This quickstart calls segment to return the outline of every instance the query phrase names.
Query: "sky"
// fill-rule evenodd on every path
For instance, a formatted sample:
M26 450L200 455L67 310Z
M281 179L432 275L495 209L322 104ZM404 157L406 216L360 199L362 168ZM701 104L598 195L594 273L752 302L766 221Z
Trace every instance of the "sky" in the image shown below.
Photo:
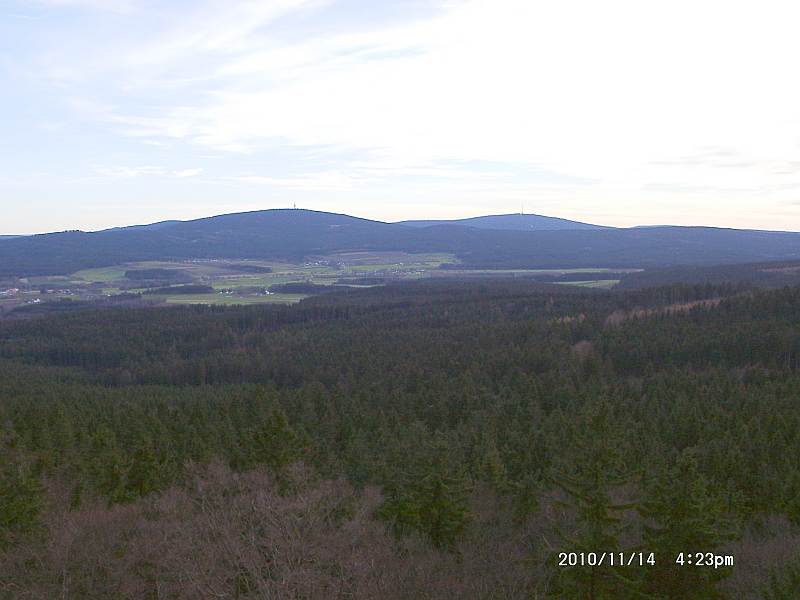
M386 220L463 217L522 211L617 226L682 224L800 231L800 79L798 75L800 4L774 0L587 0L0 0L0 233L8 234L108 227L291 206Z

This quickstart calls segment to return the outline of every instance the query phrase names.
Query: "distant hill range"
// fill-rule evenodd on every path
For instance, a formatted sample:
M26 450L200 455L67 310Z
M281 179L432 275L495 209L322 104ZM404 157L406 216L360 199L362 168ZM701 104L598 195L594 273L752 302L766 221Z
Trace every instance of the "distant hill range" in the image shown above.
M189 221L174 221L94 232L69 231L7 239L0 244L0 277L67 274L81 269L148 260L208 258L236 259L245 258L299 260L344 251L446 252L455 254L466 268L573 268L585 267L638 268L793 260L800 260L800 233L776 232L695 227L606 228L579 223L585 227L536 230L508 228L496 229L447 222L424 226L374 221L340 214L294 209L279 209L225 215ZM535 217L531 215L508 215L504 217Z
M609 229L607 227L553 217L530 214L519 213L515 214L493 215L451 220L414 220L402 221L397 224L418 227L427 227L441 225L459 225L483 229L527 231L576 230L586 230Z

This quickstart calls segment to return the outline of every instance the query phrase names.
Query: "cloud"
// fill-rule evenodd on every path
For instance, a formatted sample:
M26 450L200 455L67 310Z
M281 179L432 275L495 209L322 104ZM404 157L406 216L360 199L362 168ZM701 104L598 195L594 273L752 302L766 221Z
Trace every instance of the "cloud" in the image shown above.
M403 164L453 160L485 160L538 164L565 174L619 183L636 177L652 166L689 166L698 149L723 142L735 149L769 146L795 132L780 121L797 113L798 83L793 77L766 77L764 71L789 73L792 54L777 51L796 46L793 33L767 10L743 7L728 12L729 27L720 31L714 6L698 8L691 24L683 19L689 4L679 2L676 8L649 11L636 2L616 1L606 6L574 1L552 4L507 0L455 2L444 15L364 33L337 33L297 43L275 43L263 29L280 16L308 7L307 2L282 2L256 11L250 3L234 4L235 19L223 19L216 34L203 19L159 38L127 59L127 67L165 73L187 61L187 95L149 116L119 110L116 119L128 135L182 139L224 151L255 151L271 139L294 145L358 148ZM741 45L740 34L767 19L775 34L762 45ZM774 116L758 123L744 118L761 95L774 98ZM761 157L743 160L699 155L697 164L738 169L753 166ZM199 64L205 65L201 87L188 74ZM624 14L636 26L620 27L617 16Z
M163 168L149 165L132 167L120 166L99 166L95 167L95 172L99 175L109 178L134 178L144 176L157 176L164 175L165 171Z
M293 177L276 177L252 175L227 176L220 178L224 181L258 185L267 185L284 188L303 190L323 191L342 190L352 190L361 182L359 178L342 174L334 171L329 171Z
M142 166L94 166L95 173L104 178L119 179L128 179L152 176L159 177L169 176L179 178L184 178L193 177L199 175L203 172L203 168L198 168L171 170L159 166L146 165Z
M429 203L458 198L515 202L527 196L552 207L571 206L575 217L611 204L619 214L640 214L674 199L681 210L692 211L702 201L725 207L744 206L742 198L731 202L731 194L767 194L785 200L800 182L800 79L791 76L800 45L794 26L800 9L788 0L737 3L681 0L656 5L635 0L532 2L525 0L469 0L423 3L425 9L372 23L359 22L351 3L328 0L202 0L192 3L119 3L134 10L122 19L110 14L102 27L60 31L26 70L53 83L78 119L140 148L135 165L159 161L146 146L169 145L185 165L201 153L233 156L215 163L215 178L248 190L261 184L308 192L363 192L366 197L425 197ZM111 167L107 177L174 176L197 169L142 171L142 167ZM100 0L46 0L100 8ZM682 204L690 191L695 205Z
M189 169L172 171L172 175L179 178L193 177L199 175L203 172L203 168L195 168L193 169Z

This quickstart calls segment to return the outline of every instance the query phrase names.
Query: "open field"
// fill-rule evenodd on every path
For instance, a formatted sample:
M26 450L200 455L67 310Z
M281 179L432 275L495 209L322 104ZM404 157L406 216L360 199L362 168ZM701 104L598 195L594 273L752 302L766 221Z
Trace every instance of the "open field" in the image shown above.
M561 285L573 285L583 287L607 289L610 289L619 283L620 279L599 279L597 280L578 281L562 282L555 282Z
M547 274L552 275L575 274L579 273L592 274L631 272L636 272L640 269L620 269L598 268L555 269L463 269L449 268L435 273L439 275L454 273L461 275L466 274L483 275L481 276L494 275L543 275Z
M169 304L197 304L220 305L242 305L265 304L293 304L308 296L299 294L273 294L258 296L233 296L222 294L199 294L193 295L151 296L154 298L158 298Z
M123 278L126 270L125 266L108 267L92 269L87 269L79 271L71 275L68 280L76 281L97 282L109 282Z
M81 270L67 276L35 277L18 281L20 291L13 304L27 304L65 299L82 300L100 300L121 294L144 294L143 298L166 304L213 304L218 305L295 303L306 297L305 293L267 293L272 286L287 284L342 285L357 287L382 284L389 281L441 278L455 279L495 277L523 278L548 276L575 279L557 282L566 285L601 288L611 288L619 282L619 274L637 269L582 268L575 269L461 269L454 255L442 253L368 252L359 251L325 255L299 263L271 260L231 259L203 259L176 261L152 261L128 263L107 267ZM186 284L214 288L208 293L174 293L153 294L151 290ZM152 272L157 279L148 280L143 276L131 279L125 276L130 271Z

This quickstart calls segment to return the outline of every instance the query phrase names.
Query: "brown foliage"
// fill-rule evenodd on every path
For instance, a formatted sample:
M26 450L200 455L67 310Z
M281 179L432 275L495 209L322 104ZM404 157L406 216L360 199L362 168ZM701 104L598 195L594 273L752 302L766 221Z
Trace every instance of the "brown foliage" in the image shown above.
M711 298L667 305L662 307L646 309L644 308L636 308L628 311L622 310L616 310L607 316L604 323L608 327L616 326L630 319L639 319L652 317L662 315L670 316L687 313L693 309L699 307L717 307L721 302L722 298Z
M500 519L493 494L476 495L476 525L457 553L438 552L419 539L395 540L372 515L382 498L374 487L357 492L343 481L314 480L302 466L295 466L291 475L295 487L283 496L274 480L262 470L238 475L219 463L202 468L193 468L186 484L129 505L108 507L100 501L70 513L64 499L68 496L54 484L50 487L53 496L43 536L0 556L0 598L49 600L54 599L161 599L280 598L522 598L535 586L528 557L532 535Z
M337 599L526 599L546 597L554 554L565 549L554 530L570 531L574 524L562 506L563 494L557 490L542 494L539 512L522 523L514 522L507 507L492 490L477 485L472 497L472 517L466 534L454 553L438 551L421 539L395 539L372 515L383 498L375 487L356 492L347 482L315 479L301 464L291 467L287 493L285 476L280 485L264 470L236 474L220 463L191 468L184 484L131 504L109 507L102 501L86 503L80 511L69 511L68 487L49 481L50 505L41 535L0 554L0 600L92 600ZM736 567L722 588L729 598L758 598L772 568L786 563L797 551L800 530L779 517L769 517L745 532L743 538L719 550L736 556ZM631 536L640 523L627 512L625 517ZM625 502L631 490L618 489L614 499ZM638 534L623 543L629 548Z

